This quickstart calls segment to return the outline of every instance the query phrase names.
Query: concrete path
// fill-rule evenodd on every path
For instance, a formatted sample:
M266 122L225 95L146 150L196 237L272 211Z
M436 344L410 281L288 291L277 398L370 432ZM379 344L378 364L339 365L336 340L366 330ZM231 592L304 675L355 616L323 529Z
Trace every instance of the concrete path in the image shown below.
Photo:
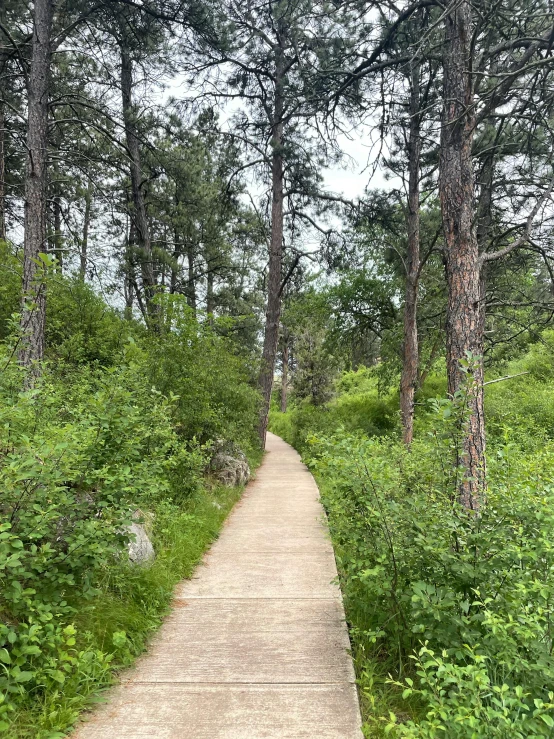
M340 592L334 581L336 568L316 484L296 452L279 438L269 433L265 461L225 524L221 534L190 581L184 581L177 589L175 606L147 653L111 694L109 702L100 708L72 736L76 739L361 739L360 714Z

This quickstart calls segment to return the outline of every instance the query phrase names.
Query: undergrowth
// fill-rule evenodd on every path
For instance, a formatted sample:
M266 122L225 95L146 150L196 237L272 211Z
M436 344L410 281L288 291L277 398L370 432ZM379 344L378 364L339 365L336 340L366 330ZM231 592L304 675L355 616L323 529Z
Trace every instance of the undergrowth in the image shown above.
M375 739L387 736L409 739L517 739L554 736L554 539L554 420L551 399L554 376L553 337L547 334L543 343L501 371L507 375L527 374L486 387L486 412L489 436L487 497L478 515L466 511L458 502L459 471L453 465L459 436L457 432L467 413L460 396L451 400L427 400L428 389L420 393L416 437L409 451L401 443L396 432L367 434L367 428L357 427L355 413L348 424L338 424L337 407L366 403L367 393L379 394L367 386L367 370L360 383L350 382L339 391L348 396L348 403L339 395L325 407L306 409L299 403L285 414L272 411L272 429L297 445L316 477L328 515L351 637L366 736ZM432 376L430 386L441 384Z
M175 585L182 579L190 577L203 554L217 535L224 520L242 492L242 488L227 488L208 484L180 506L168 501L161 502L154 511L153 543L157 553L156 560L149 567L137 567L124 564L106 567L98 573L96 584L99 594L87 605L75 603L78 608L69 628L75 642L66 646L69 656L76 658L82 667L77 674L56 688L43 692L40 698L20 707L12 721L9 732L10 739L53 739L65 736L67 728L73 725L82 711L102 699L99 692L113 683L119 670L130 665L145 649L151 636L169 610ZM260 457L251 461L257 466Z
M103 302L84 285L76 285L75 293L61 290L51 303L49 355L34 383L24 382L24 374L17 362L17 329L0 347L0 638L0 734L13 739L43 739L62 736L89 700L141 651L167 609L175 582L189 575L241 491L215 488L205 476L214 442L224 440L240 446L254 463L257 458L254 428L259 396L251 383L251 369L234 344L214 322L198 321L181 298L160 298L160 330L154 339L112 310L103 311ZM152 521L156 560L151 567L133 568L128 561L129 526L139 511L145 522ZM83 330L66 332L68 322Z

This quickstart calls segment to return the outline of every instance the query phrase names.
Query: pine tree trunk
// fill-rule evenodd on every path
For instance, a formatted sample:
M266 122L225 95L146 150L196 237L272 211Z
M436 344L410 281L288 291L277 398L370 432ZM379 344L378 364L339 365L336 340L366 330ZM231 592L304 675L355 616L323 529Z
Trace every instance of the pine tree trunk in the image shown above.
M84 282L86 277L89 231L91 218L92 198L92 183L90 180L85 197L85 206L83 226L80 254L80 265L79 276L81 281Z
M207 279L206 311L208 316L208 319L211 323L213 320L213 316L215 309L214 282L214 273L208 270Z
M178 233L175 230L174 235L174 249L172 255L172 262L170 280L170 294L175 294L177 290L177 286L179 275L179 267L178 263L182 252Z
M7 72L6 57L5 53L0 53L0 99L0 129L0 240L6 240L6 184L5 179L6 171L5 167L6 147L6 124L5 107L3 99L5 93L2 82ZM0 23L5 24L4 0L0 0Z
M411 77L410 128L408 147L408 162L409 172L407 216L408 243L406 265L406 274L403 329L403 362L400 387L400 404L404 443L409 447L413 441L414 399L418 381L419 355L417 313L418 290L420 263L420 194L419 190L420 180L421 137L420 128L420 83L419 62L415 61L413 65Z
M268 292L262 361L258 384L262 394L262 404L259 421L258 431L262 448L265 448L268 421L278 344L281 297L280 293L283 249L283 191L284 175L282 151L283 126L282 119L283 107L282 84L277 73L277 78L274 117L274 123L272 131L272 207L268 278Z
M196 286L195 267L194 263L195 259L194 247L190 243L187 247L187 303L196 317L197 303Z
M281 396L281 412L285 414L287 410L288 394L288 375L289 353L289 346L287 341L285 340L283 344L282 357L282 373Z
M22 337L18 360L22 366L31 369L26 383L30 386L40 370L37 364L44 356L46 297L44 276L37 262L39 254L46 249L47 231L47 184L48 104L51 59L52 54L51 37L54 9L53 0L35 0L34 7L32 53L28 85L27 164L26 163L23 271L23 294L21 320Z
M448 392L452 396L464 386L467 377L459 363L470 354L479 357L467 401L469 417L462 430L462 440L456 461L464 473L459 488L459 501L468 509L478 510L485 483L485 436L483 406L483 368L482 363L483 339L480 304L479 254L474 221L474 180L472 149L474 125L473 108L473 86L470 74L472 27L471 5L467 0L456 0L451 3L445 19L446 33L444 59L444 104L441 137L439 188L445 240L445 265L448 290L447 323L447 360Z
M127 28L122 23L120 45L122 106L128 154L129 158L133 211L131 215L135 224L142 282L148 319L151 328L156 329L159 310L152 302L156 292L156 281L155 277L152 247L144 194L139 140L136 131L136 110L132 100L133 79L132 74L132 63L126 41Z
M54 223L54 230L53 239L54 253L56 257L56 268L59 273L63 273L63 240L61 226L62 215L61 206L61 198L56 194L53 199Z
M6 215L5 194L6 190L5 183L5 126L6 126L4 110L4 106L2 102L0 102L0 240L6 240ZM0 66L0 74L2 73L2 69ZM0 89L0 96L2 93Z

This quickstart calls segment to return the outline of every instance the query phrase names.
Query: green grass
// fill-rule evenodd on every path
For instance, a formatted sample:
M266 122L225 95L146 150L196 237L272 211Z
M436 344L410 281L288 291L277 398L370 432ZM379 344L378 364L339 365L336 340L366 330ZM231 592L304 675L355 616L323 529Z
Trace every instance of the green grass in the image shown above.
M410 718L415 719L422 708L412 701L403 699L402 690L389 682L389 675L398 674L398 664L394 664L389 656L380 648L376 647L374 640L369 632L368 620L366 616L367 604L354 597L349 597L348 583L341 568L342 545L333 535L333 509L325 506L327 482L323 476L312 470L321 493L322 501L329 519L331 536L336 558L346 617L352 648L352 655L357 682L362 720L362 732L367 739L384 739L392 734L384 732L392 711L400 722ZM410 674L411 664L403 665L404 675Z
M168 502L159 503L153 510L155 517L152 538L158 556L150 567L133 567L123 563L106 569L97 584L99 591L91 602L75 603L76 613L73 622L77 631L74 656L78 655L84 666L77 676L37 699L29 695L29 700L10 728L10 739L60 739L65 736L83 711L101 699L100 692L115 681L118 670L131 664L145 650L151 637L169 611L175 586L180 580L190 577L205 551L217 536L226 517L242 493L242 488L227 488L207 482L195 496L178 506ZM261 460L261 455L251 461L255 468Z

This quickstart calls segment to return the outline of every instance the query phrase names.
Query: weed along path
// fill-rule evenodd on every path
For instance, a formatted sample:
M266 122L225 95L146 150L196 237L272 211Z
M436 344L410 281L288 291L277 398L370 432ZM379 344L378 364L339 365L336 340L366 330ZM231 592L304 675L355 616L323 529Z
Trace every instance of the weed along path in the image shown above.
M179 585L173 609L147 653L108 698L71 737L83 739L361 739L359 707L340 592L335 583L336 567L315 482L295 451L277 436L269 434L265 460L227 521L220 536L190 580Z

